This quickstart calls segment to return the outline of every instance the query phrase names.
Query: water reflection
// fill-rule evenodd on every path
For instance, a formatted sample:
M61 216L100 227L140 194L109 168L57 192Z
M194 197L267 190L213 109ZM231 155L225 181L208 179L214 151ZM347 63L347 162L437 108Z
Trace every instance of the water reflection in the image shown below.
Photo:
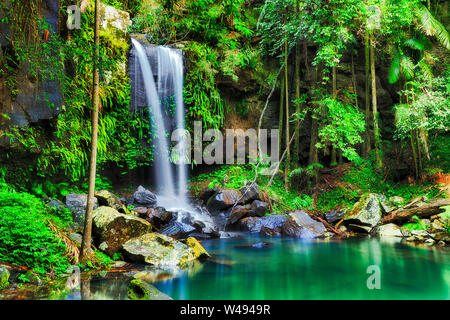
M81 279L79 288L73 289L66 299L125 299L129 281L134 277L151 282L160 290L175 299L450 299L450 258L448 250L442 250L411 247L395 241L382 241L375 239L360 239L341 241L306 241L283 238L253 238L227 239L202 242L206 249L213 255L213 259L204 263L195 262L187 270L157 270L149 268L145 270L125 273L107 274L103 277L95 276L90 279ZM368 290L366 283L369 276L366 269L371 265L378 265L381 271L381 290ZM271 242L272 246L258 249L241 246L262 241Z

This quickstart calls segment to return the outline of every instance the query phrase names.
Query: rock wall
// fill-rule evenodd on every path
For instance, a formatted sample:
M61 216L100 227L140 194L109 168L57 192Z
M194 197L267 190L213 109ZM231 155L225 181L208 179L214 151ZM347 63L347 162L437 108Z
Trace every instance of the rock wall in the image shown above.
M0 118L0 128L11 125L26 126L31 123L35 123L41 120L50 119L58 115L62 108L63 100L60 88L57 82L48 80L40 81L30 70L30 65L25 61L21 61L17 67L17 73L15 76L15 86L13 90L6 84L5 75L2 73L0 80L0 112L8 116ZM58 32L58 10L59 2L56 0L42 0L41 15L48 23L50 27L50 38L52 33ZM9 24L3 23L0 26L0 56L5 52L13 53L14 49L10 41L12 35Z

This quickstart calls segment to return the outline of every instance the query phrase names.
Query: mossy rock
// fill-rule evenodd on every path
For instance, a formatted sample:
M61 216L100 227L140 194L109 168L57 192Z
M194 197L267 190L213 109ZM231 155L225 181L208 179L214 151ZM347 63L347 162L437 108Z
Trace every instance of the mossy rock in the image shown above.
M160 291L149 283L138 279L135 279L130 282L127 295L129 299L134 300L173 300L172 298L165 294Z
M93 212L93 231L98 241L102 244L98 247L106 253L111 256L115 253L120 252L124 243L130 239L137 237L152 231L151 224L147 221L143 219L130 215L123 214L111 207L101 206Z
M142 263L147 263L159 267L185 267L190 262L197 258L194 250L187 245L162 234L156 233L149 233L127 241L123 246L125 256L135 262Z
M10 274L8 270L9 269L3 268L5 267L0 266L0 290L5 289L9 284L9 280Z
M195 254L195 257L198 258L202 257L204 258L208 258L212 257L210 255L198 241L197 239L193 237L188 237L185 242L190 248L194 250Z

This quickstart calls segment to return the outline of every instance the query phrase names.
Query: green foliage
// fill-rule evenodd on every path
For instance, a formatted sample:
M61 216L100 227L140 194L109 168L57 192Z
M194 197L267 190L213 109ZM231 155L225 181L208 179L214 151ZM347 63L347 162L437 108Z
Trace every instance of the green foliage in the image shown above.
M65 224L55 211L50 211L38 198L26 193L15 193L0 191L0 261L25 266L39 273L44 274L52 271L56 273L63 273L70 264L68 256L66 255L67 249L63 243L52 230L49 226L50 221L53 226L64 226Z
M319 131L320 142L316 147L321 148L327 144L331 144L336 148L342 151L342 155L348 159L357 163L361 161L354 147L357 144L363 141L362 137L365 127L365 123L364 116L353 103L349 103L333 98L328 95L324 95L321 99L314 103L320 107L314 109L314 117L318 118L321 124Z
M414 216L410 219L413 220L414 220L414 222L405 224L401 227L409 229L410 231L413 230L426 230L430 227L423 223L423 221L419 218L420 217Z

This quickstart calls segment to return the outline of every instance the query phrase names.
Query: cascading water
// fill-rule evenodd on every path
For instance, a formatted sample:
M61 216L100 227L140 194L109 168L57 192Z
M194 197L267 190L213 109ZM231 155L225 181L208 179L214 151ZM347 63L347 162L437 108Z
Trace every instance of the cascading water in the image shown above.
M139 41L132 39L132 43L135 50L134 81L134 111L140 106L149 106L155 129L153 133L156 147L154 167L155 171L158 205L168 210L177 212L177 221L184 225L192 225L200 221L203 226L203 233L214 233L217 229L216 225L211 216L206 209L198 207L194 208L187 202L187 166L183 160L186 159L187 149L183 134L185 127L185 114L183 98L183 81L184 73L183 56L179 50L163 46L153 46L144 48ZM170 141L166 129L175 129L175 135L177 143L176 150L172 150L172 159L177 165L177 171L171 163L169 153ZM175 106L174 114L175 124L171 124L168 117L164 118L165 112ZM141 88L141 75L144 86ZM137 65L141 66L138 71Z
M155 157L155 164L159 170L156 170L156 187L159 193L163 196L170 197L176 197L172 172L170 166L168 142L166 136L166 131L162 113L160 99L158 94L151 67L146 54L145 50L139 42L132 38L132 43L135 48L140 67L142 72L147 102L150 105L152 114L154 118L156 130L156 141L157 151Z

